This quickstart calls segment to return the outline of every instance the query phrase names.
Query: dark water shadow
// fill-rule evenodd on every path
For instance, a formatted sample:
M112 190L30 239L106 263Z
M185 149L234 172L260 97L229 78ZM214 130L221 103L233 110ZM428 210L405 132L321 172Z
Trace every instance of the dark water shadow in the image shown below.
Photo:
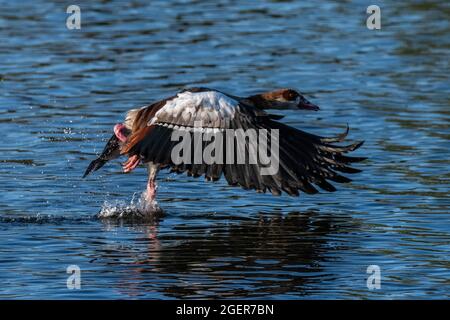
M210 221L212 225L185 224L174 226L172 230L159 231L159 222L143 225L109 221L104 225L108 228L127 227L139 232L144 236L136 238L136 247L117 246L114 250L122 250L119 254L115 251L114 255L133 257L133 263L123 263L128 271L118 282L121 293L132 296L155 296L155 292L165 297L180 298L247 298L289 295L308 295L308 287L327 278L327 274L321 265L326 261L339 258L332 252L346 249L355 245L340 240L339 235L351 232L358 228L359 221L341 213L337 215L309 211L284 214L262 213L254 219L234 221ZM111 245L105 251L99 246L97 254L104 262L114 264L121 262L111 260Z

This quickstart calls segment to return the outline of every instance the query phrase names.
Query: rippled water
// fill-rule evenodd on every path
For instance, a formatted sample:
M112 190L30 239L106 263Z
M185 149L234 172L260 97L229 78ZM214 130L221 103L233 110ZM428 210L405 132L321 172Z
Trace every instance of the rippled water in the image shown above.
M0 298L289 298L450 298L449 129L449 6L438 1L378 2L382 12L382 30L370 31L365 27L366 1L336 3L292 1L249 2L239 1L153 1L77 2L82 12L82 30L66 29L66 2L23 1L19 4L0 0L0 181ZM323 108L317 113L282 111L286 123L317 134L329 135L342 131L348 121L351 139L367 141L355 154L369 157L352 184L340 186L338 192L297 198L268 196L229 187L224 182L210 183L164 172L159 175L159 203L166 215L147 221L100 220L95 217L103 206L128 205L141 194L147 180L144 167L129 175L122 174L118 160L84 181L80 178L88 164L102 148L115 123L121 120L125 110L163 98L186 86L208 86L242 96L281 87L297 88ZM66 286L68 264L81 267L81 290L69 290ZM381 289L369 290L366 285L368 265L378 265L381 270Z

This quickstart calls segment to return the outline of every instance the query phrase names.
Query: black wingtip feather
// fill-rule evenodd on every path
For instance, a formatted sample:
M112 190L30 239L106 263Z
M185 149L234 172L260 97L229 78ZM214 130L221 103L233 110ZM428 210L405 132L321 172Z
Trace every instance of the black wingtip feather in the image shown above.
M362 172L362 170L346 166L342 165L340 166L333 166L332 168L337 171L339 171L345 173L353 174Z
M97 170L101 168L107 161L101 159L97 159L93 161L89 164L89 165L84 174L82 177L83 178L84 178L92 172Z
M320 141L323 143L331 143L340 142L344 141L347 136L349 132L349 126L347 123L346 128L346 130L342 133L334 137L328 137L320 138Z

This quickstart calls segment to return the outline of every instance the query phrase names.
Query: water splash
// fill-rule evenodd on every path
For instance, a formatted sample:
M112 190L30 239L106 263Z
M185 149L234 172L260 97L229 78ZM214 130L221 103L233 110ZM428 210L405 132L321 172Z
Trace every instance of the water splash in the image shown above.
M163 211L159 206L156 200L150 202L146 200L146 191L144 191L136 201L136 192L133 196L130 203L123 201L117 201L111 202L105 201L100 211L97 215L98 218L109 219L152 219L157 217L161 215Z

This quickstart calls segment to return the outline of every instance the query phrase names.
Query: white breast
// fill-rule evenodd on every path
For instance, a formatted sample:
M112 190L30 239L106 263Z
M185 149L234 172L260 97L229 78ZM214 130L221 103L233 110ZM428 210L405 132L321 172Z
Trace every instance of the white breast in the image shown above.
M239 102L219 92L214 91L196 92L191 92L188 91L178 94L176 98L168 101L155 115L148 125L163 123L193 127L195 122L201 121L202 127L213 128L224 128L228 127L230 121L234 118Z

